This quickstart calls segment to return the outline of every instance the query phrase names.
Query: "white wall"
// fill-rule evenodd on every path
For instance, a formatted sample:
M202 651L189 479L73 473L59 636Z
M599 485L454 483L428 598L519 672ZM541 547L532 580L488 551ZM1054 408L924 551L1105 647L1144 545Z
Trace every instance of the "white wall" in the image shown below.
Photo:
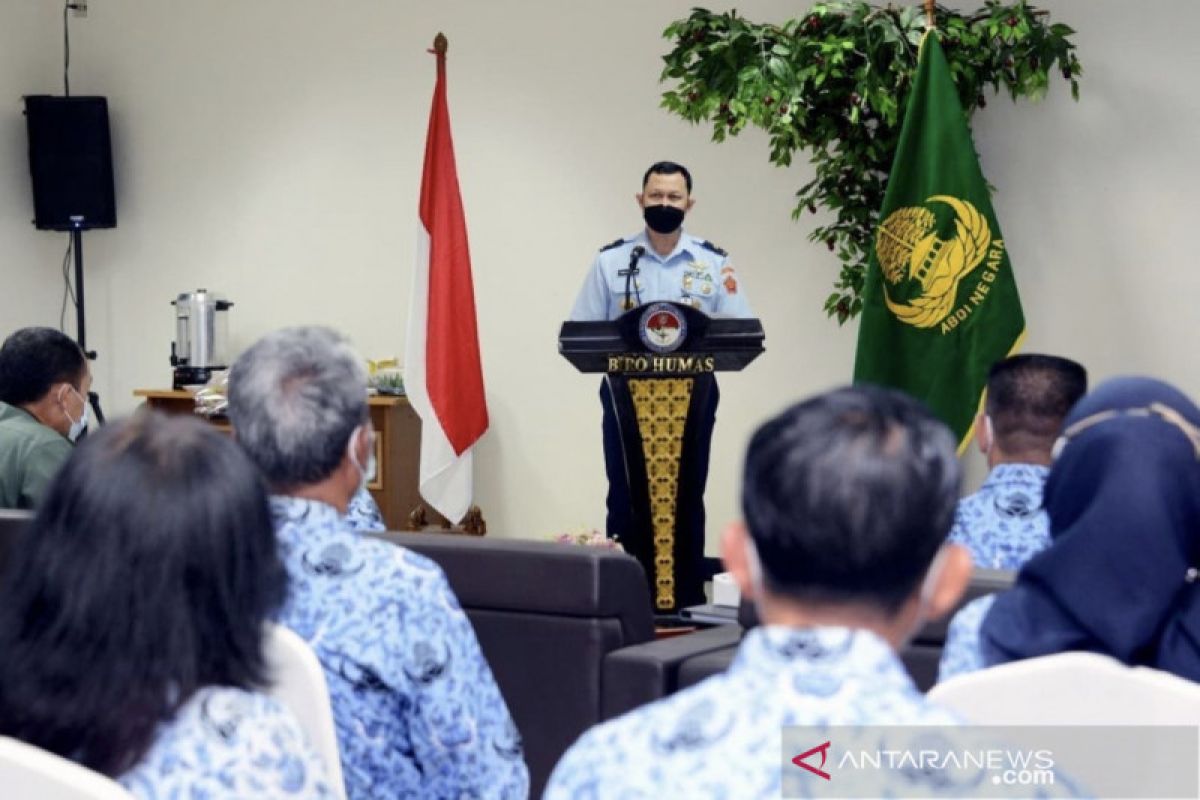
M856 327L837 328L819 310L836 270L832 256L789 219L792 193L808 178L805 164L784 171L768 165L763 138L752 133L724 145L658 109L661 30L694 0L569 3L546 0L407 2L292 0L92 0L89 18L73 22L72 92L109 96L116 158L119 228L85 234L90 344L101 352L96 381L110 414L133 409L132 389L168 384L173 295L199 286L223 291L237 303L230 316L235 349L282 325L319 321L344 330L369 357L402 353L414 245L415 209L434 64L426 49L439 29L449 36L450 106L471 241L492 429L477 451L477 495L495 535L537 536L579 525L602 527L604 486L595 377L577 375L555 352L555 335L597 247L640 227L632 197L646 163L662 158L678 159L694 169L698 203L688 227L730 249L768 334L768 353L745 374L725 378L709 486L710 552L721 523L735 515L742 444L759 421L792 399L849 379ZM1159 374L1200 395L1200 372L1191 362L1191 302L1200 280L1190 268L1192 219L1200 209L1194 139L1200 124L1200 103L1190 85L1199 58L1188 33L1200 24L1200 8L1185 0L1159 0L1152 14L1131 4L1050 0L1056 16L1076 27L1086 73L1080 104L1058 85L1039 107L996 98L977 121L977 140L1025 301L1031 349L1073 354L1100 376L1131 371ZM12 100L0 110L0 329L58 322L64 235L33 230L19 95L61 92L60 6L7 1L0 5L0 92ZM784 0L747 0L736 7L752 20L783 20L804 7Z

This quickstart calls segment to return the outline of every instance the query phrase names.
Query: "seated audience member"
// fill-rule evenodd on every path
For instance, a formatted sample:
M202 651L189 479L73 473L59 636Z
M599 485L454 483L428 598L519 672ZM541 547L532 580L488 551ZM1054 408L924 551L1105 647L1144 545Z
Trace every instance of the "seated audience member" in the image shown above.
M287 588L261 479L236 444L197 421L147 413L107 426L84 441L51 484L34 520L15 542L0 582L0 735L14 737L115 778L139 798L192 797L235 799L333 797L324 767L290 714L258 689L266 680L262 627L283 600Z
M1023 354L998 361L989 371L985 407L975 422L976 443L986 458L990 472L978 492L959 500L949 540L968 548L975 566L1003 570L1017 570L1034 554L1049 545L1048 522L1042 506L1042 492L1052 458L1051 450L1069 410L1086 393L1087 375L1083 367L1074 361L1049 355Z
M955 716L928 704L913 684L895 652L926 617L945 613L961 595L971 571L965 550L945 543L959 490L960 470L951 433L917 402L897 392L864 386L837 390L793 406L758 429L749 444L744 467L742 505L745 522L728 527L721 552L743 595L756 603L763 626L748 631L728 672L592 729L573 745L554 771L545 797L779 797L784 781L778 735L784 726L955 724ZM888 772L874 773L879 783L855 786L856 796L889 796ZM965 788L918 775L931 796L960 795Z
M345 521L348 504L363 485L374 450L364 366L345 340L326 328L306 327L278 331L258 341L232 365L229 383L229 412L238 439L275 492L270 503L292 587L280 620L308 640L324 666L329 684L348 794L351 798L466 797L525 798L529 779L519 736L467 618L438 566L425 558L385 542L365 538Z
M1052 356L1025 353L997 362L990 370L984 411L977 418L975 427L977 444L987 459L990 471L979 491L959 501L949 540L968 548L977 567L1015 571L1050 544L1049 522L1042 503L1043 486L1049 473L1053 447L1069 410L1086 393L1087 377L1085 369L1073 360ZM939 668L939 681L978 668L978 627L992 600L985 596L969 603L951 618Z
M1061 448L1045 487L1053 544L1026 564L1012 589L995 596L981 627L979 645L984 666L1070 651L1089 651L1108 655L1130 665L1148 666L1200 681L1200 602L1194 577L1200 560L1200 409L1175 388L1150 378L1124 378L1107 381L1077 404L1066 421Z
M35 327L20 329L9 336L0 348L0 508L34 508L49 482L71 453L71 444L87 426L88 412L86 396L92 380L86 359L76 343L56 329Z

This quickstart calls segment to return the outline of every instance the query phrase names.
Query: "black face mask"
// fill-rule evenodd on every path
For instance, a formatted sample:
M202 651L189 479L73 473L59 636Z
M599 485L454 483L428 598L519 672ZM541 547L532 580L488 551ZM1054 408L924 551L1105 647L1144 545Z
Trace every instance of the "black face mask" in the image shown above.
M685 213L683 209L677 207L664 205L654 205L644 207L643 216L648 227L655 232L662 234L669 234L681 228Z

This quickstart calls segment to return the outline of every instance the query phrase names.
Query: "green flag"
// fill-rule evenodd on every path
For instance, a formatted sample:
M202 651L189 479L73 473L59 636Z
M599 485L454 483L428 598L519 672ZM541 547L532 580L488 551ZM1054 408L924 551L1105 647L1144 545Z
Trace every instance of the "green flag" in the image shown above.
M1015 351L1024 335L1024 320L1009 259L945 56L935 33L924 38L868 268L853 380L898 388L926 402L960 439L960 453L970 436L990 365Z

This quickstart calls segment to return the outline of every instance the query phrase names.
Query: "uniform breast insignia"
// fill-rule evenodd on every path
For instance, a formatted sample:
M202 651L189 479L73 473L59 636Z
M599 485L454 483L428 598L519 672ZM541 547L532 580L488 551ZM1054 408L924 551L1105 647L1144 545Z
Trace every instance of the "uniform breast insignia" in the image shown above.
M738 290L738 282L733 267L726 266L721 271L722 279L722 283L726 293L732 295L737 294Z
M710 241L706 240L701 242L701 247L702 247L720 256L726 256L729 254L725 250L719 247Z
M690 291L693 285L693 274L690 272L684 272L682 279L682 287L685 292Z
M623 238L619 238L614 241L600 248L598 252L604 252L617 247L624 244L625 240Z

